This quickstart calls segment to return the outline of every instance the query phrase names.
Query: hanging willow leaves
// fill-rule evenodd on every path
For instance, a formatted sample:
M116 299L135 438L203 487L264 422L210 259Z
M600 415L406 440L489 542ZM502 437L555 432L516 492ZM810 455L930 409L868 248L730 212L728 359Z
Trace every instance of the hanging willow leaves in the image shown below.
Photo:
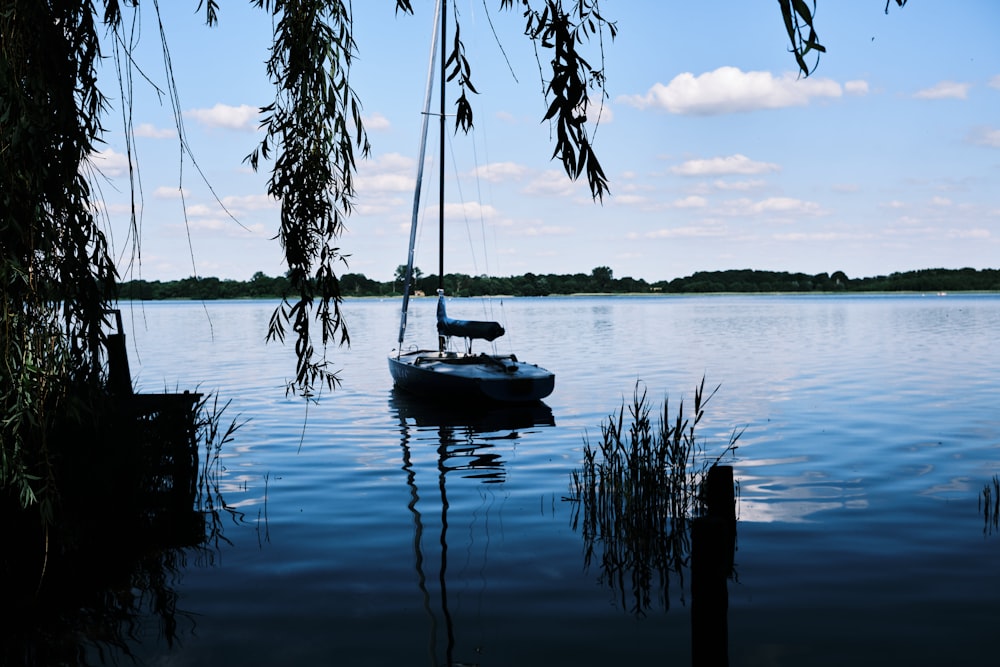
M267 340L283 340L289 327L295 336L296 376L287 386L287 391L313 397L324 386L331 389L340 382L336 372L331 370L325 353L330 342L349 343L348 331L341 310L342 297L335 267L347 259L334 244L352 210L354 194L355 148L366 156L370 149L360 112L362 106L350 84L351 61L356 51L349 4L338 0L254 0L254 4L272 13L275 21L274 41L266 68L276 90L274 101L261 109L264 138L245 160L257 171L260 159L275 158L267 193L281 203L279 239L285 255L292 297L286 297L276 309L269 324Z
M446 58L445 68L451 68L447 75L446 81L456 80L461 92L459 97L456 101L456 132L460 129L467 133L473 128L473 112L471 104L466 95L466 91L478 93L471 81L471 67L465 55L465 49L460 36L460 26L456 14L455 21L455 32L452 50Z
M826 48L819 43L814 23L817 5L816 0L812 0L812 7L804 0L778 0L787 34L791 43L791 51L799 67L800 73L806 77L816 70L821 54L826 52ZM815 58L811 66L806 60L806 56L814 52ZM892 0L886 0L885 13L888 14ZM904 6L908 0L894 0L899 7Z
M108 304L114 297L116 275L105 236L91 207L91 191L85 174L94 167L87 161L99 141L106 100L96 86L96 64L100 54L97 18L92 4L68 0L6 0L0 14L0 280L3 325L0 329L0 347L5 358L0 367L0 489L19 499L23 507L37 502L43 519L50 517L54 506L54 424L85 418L87 403L100 391L102 323ZM106 20L120 20L118 2L105 2Z
M813 69L818 65L819 54L825 52L825 48L819 43L813 23L813 17L816 7L816 0L812 1L812 10L804 0L778 0L786 30L792 45L792 52L803 76L808 76ZM811 68L805 58L811 51L816 51L816 59Z
M571 11L565 11L562 0L544 0L541 10L535 8L529 0L519 0L526 22L525 33L549 58L551 76L545 86L545 95L549 103L543 119L554 123L555 139L553 158L561 161L565 172L573 180L585 174L593 198L600 201L609 191L608 180L593 148L586 125L591 104L590 91L596 91L602 104L606 96L603 63L603 36L606 31L613 40L617 33L617 26L600 15L598 0L574 0ZM593 67L581 53L581 42L598 41L601 67ZM514 0L501 0L501 8L510 10L514 7Z

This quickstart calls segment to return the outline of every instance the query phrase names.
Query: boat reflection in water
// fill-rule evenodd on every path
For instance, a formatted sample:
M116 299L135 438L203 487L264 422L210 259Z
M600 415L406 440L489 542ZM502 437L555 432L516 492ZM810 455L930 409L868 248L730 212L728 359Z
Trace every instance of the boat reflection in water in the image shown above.
M463 553L470 554L476 546L473 530L485 532L481 569L486 566L490 526L490 511L496 495L490 486L505 482L506 468L497 444L519 440L524 430L555 425L551 409L542 402L521 405L467 405L449 408L437 402L425 402L398 390L393 390L390 400L390 411L399 419L402 456L410 498L407 507L412 515L414 527L413 549L417 583L429 623L428 657L431 664L456 665L474 661L463 655L455 662L456 630L449 599L448 582L449 554L448 532L452 503L464 510L469 506L465 494L471 490L479 491L480 503L470 517L475 525L468 526L470 544L463 538ZM449 490L463 494L459 501L449 499ZM433 573L436 558L436 583Z

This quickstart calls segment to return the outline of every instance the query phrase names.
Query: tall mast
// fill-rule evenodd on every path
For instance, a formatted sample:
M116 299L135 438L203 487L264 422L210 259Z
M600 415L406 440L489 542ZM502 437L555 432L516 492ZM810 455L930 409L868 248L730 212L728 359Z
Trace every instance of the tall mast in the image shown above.
M445 175L445 140L446 122L445 118L446 102L446 46L447 34L446 30L447 0L442 0L441 13L441 75L439 121L440 127L439 170L439 278L438 289L444 290L444 235Z
M416 181L414 193L406 270L404 281L399 334L398 339L400 354L405 335L409 297L411 290L417 227L419 217L424 161L425 156L435 70L434 66L438 39L436 14L435 19L432 23L432 35L424 102L422 125L418 155ZM442 11L441 0L437 0L436 11Z
M444 235L445 177L445 140L446 122L445 117L446 95L446 80L447 0L441 0L441 33L440 74L439 123L440 131L439 164L439 245L438 290L439 308L441 308L444 291ZM446 337L439 332L438 337L438 349L440 353L444 353L446 348Z

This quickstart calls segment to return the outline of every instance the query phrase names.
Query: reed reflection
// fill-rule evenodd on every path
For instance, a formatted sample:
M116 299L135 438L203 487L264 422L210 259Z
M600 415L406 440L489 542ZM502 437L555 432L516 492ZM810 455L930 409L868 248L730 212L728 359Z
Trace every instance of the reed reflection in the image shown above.
M599 582L611 589L620 607L642 617L655 605L669 610L671 579L677 579L680 601L685 604L685 572L691 575L692 653L694 665L719 665L728 664L727 579L736 577L734 557L736 538L735 492L731 467L720 465L723 458L734 453L741 432L734 432L727 447L715 458L708 457L694 431L704 414L704 406L715 393L704 395L704 379L695 392L692 416L686 417L682 401L674 418L667 401L657 424L653 421L645 392L637 386L627 417L625 404L602 425L602 439L597 449L585 442L583 466L572 475L573 530L581 530L584 542L584 566L589 569L596 564L600 568Z
M505 463L496 445L518 440L526 429L555 425L551 409L543 403L509 406L468 405L449 406L423 401L393 389L390 399L390 410L399 419L403 465L411 498L406 506L413 518L414 530L413 547L416 578L429 624L428 663L432 665L466 664L465 660L456 663L456 624L453 616L448 587L449 549L449 516L454 498L449 500L449 491L463 493L473 490L465 480L470 480L478 487L503 484L506 477ZM463 512L471 522L463 553L471 553L479 532L483 533L482 571L486 566L490 533L489 512ZM494 493L480 494L483 504L490 504ZM478 652L480 647L469 649L462 647L466 653ZM462 509L469 507L463 496ZM433 572L436 558L436 577L428 572Z
M990 483L985 484L978 502L979 508L983 515L984 519L984 524L983 531L984 535L991 535L995 532L1000 531L1000 476L995 475Z
M241 515L227 506L219 490L219 453L239 426L222 427L222 408L207 405L194 394L167 407L144 395L101 426L107 439L78 453L87 459L73 462L74 474L63 476L61 512L55 524L43 531L36 517L4 508L6 541L2 556L4 622L0 663L34 665L86 665L134 659L132 648L144 641L159 641L172 648L196 621L178 608L177 584L190 559L200 564L212 564L223 541L226 520L242 521Z

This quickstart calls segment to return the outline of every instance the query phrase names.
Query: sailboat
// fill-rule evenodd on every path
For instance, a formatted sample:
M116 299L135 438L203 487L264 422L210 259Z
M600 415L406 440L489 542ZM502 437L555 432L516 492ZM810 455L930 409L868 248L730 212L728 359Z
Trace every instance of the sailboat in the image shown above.
M445 0L438 0L437 9L440 26L440 40L435 26L428 74L408 254L397 348L388 357L390 373L397 388L429 399L516 403L540 401L553 391L555 378L553 373L537 365L519 360L514 354L472 353L472 340L492 342L506 332L498 322L452 319L447 315L443 282L444 272L444 216L445 110L446 53L444 36L447 28ZM439 225L439 264L437 298L437 349L404 348L413 266L424 158L434 77L440 77L439 112L440 138ZM462 351L448 348L453 338L464 339L466 348ZM435 75L434 59L440 41L440 69Z

